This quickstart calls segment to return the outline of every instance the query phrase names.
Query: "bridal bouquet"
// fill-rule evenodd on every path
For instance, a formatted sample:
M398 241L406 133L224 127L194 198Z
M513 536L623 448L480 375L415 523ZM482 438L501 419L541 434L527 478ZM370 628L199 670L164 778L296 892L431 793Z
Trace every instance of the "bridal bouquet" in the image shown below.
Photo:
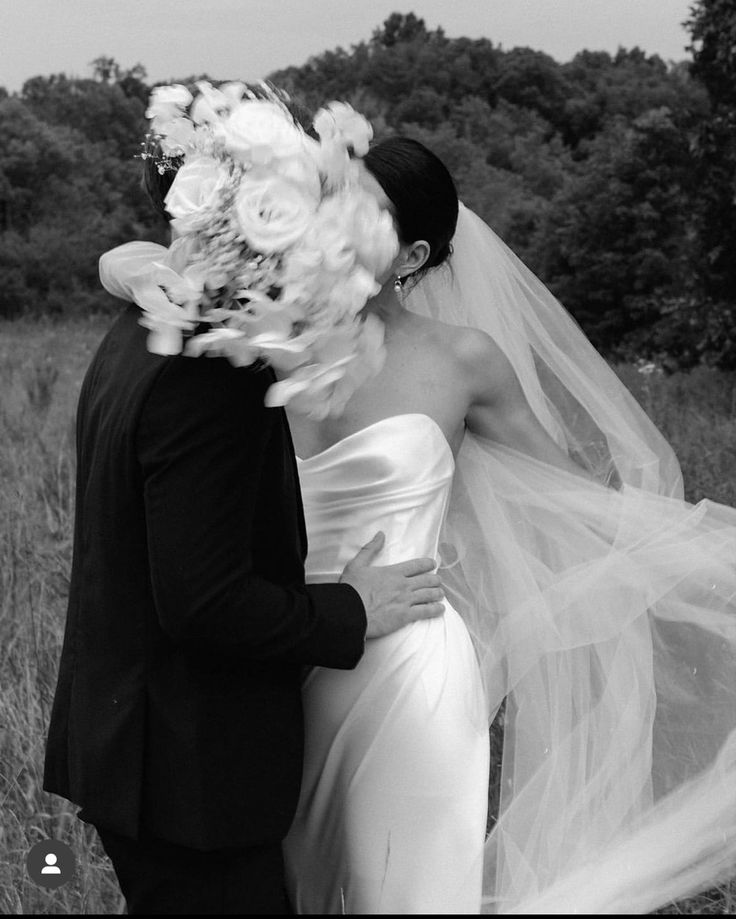
M157 149L158 171L178 170L165 200L175 238L165 260L154 264L151 282L138 299L149 334L148 349L160 354L223 355L240 367L261 359L272 365L279 379L267 392L267 405L289 405L318 418L340 411L355 388L380 367L383 355L383 329L379 319L359 315L369 298L380 290L376 277L389 266L399 247L392 219L360 185L354 157L364 155L373 132L368 122L348 105L334 101L316 113L313 138L291 117L285 94L264 85L258 96L240 82L217 88L200 81L196 99L183 84L155 88L147 114Z

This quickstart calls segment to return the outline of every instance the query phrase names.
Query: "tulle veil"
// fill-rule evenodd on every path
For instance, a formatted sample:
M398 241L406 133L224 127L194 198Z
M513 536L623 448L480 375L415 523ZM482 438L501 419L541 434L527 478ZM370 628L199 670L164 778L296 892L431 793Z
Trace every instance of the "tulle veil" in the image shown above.
M482 328L500 345L516 371L531 407L547 429L591 474L591 481L543 464L466 432L458 458L452 496L443 534L441 574L451 603L461 612L473 638L484 680L490 720L503 704L504 736L499 810L486 844L483 911L505 913L643 913L736 873L736 510L704 500L694 507L683 500L681 471L671 448L562 306L480 218L462 205L449 265L430 274L405 295L406 308L447 323Z

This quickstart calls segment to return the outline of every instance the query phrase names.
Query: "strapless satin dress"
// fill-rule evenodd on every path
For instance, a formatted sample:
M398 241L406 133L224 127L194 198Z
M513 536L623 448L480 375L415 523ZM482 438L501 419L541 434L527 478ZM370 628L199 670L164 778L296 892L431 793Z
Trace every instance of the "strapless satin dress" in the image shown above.
M301 914L382 913L478 913L480 909L483 851L487 811L489 756L488 728L479 670L469 635L459 614L448 604L442 618L417 622L383 638L367 641L365 654L354 671L312 668L303 684L306 742L303 783L297 814L284 848L292 908ZM336 581L346 564L379 529L386 534L385 546L375 564L386 565L421 556L436 557L454 470L453 455L439 426L426 414L404 414L383 419L347 437L318 454L298 462L308 535L307 581Z

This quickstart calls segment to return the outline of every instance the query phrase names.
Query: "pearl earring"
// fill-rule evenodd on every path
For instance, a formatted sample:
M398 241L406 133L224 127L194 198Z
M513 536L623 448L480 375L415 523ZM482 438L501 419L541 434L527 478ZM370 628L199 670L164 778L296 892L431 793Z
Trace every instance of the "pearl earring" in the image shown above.
M393 285L394 289L397 294L402 292L403 288L403 284L404 282L401 276L397 275L394 281Z

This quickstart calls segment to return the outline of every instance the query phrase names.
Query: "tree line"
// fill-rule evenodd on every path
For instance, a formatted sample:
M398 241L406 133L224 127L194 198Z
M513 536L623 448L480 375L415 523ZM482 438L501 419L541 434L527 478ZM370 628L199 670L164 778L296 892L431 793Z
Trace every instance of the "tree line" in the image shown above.
M702 363L736 369L736 82L736 12L732 0L697 0L690 9L690 59L672 64L636 48L615 53L582 51L565 64L529 47L505 50L488 39L448 38L440 27L432 31L416 15L393 13L370 37L346 50L338 47L268 77L313 110L332 98L349 101L372 121L377 139L397 132L417 138L437 153L451 169L462 200L480 214L558 295L599 349L612 359L651 358L671 369ZM141 64L126 70L111 58L99 57L88 80L58 75L33 77L14 95L0 89L0 317L45 313L65 315L116 308L97 282L96 261L103 250L132 238L165 239L165 228L156 220L141 189L139 149L151 85ZM235 75L186 76L178 81L237 79Z

